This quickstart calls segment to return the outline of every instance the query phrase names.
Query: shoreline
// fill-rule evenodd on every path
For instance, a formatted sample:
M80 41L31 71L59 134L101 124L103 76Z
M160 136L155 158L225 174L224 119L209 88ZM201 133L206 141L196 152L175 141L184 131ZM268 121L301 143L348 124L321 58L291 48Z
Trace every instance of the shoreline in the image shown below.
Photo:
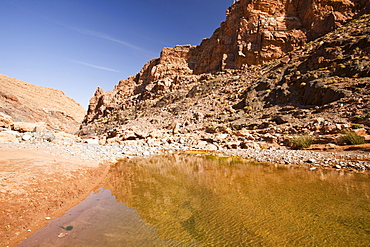
M132 157L146 157L177 152L199 152L216 153L224 155L241 157L251 161L289 166L295 166L306 167L311 170L320 169L338 169L348 171L366 172L370 170L370 153L358 151L347 152L339 151L321 152L309 150L291 150L274 148L260 149L238 149L208 150L196 149L178 144L166 148L143 146L131 146L115 145L109 146L81 143L74 143L70 145L63 145L46 142L37 142L33 143L0 143L0 204L7 206L1 209L3 217L0 233L0 241L6 246L15 246L35 231L47 225L49 220L62 216L65 211L76 205L89 195L99 184L104 178L109 170L111 164L121 159L128 159Z
M0 150L14 150L31 151L40 154L49 155L53 157L63 157L66 161L77 162L82 162L88 166L97 166L102 163L112 162L116 162L120 159L128 159L134 157L146 157L154 155L161 155L173 152L192 151L200 151L223 154L231 156L238 156L256 162L266 162L284 165L290 165L341 169L366 171L370 171L370 144L341 146L332 147L329 149L324 145L313 146L311 149L298 150L288 149L284 147L248 148L243 149L239 148L230 149L226 148L210 149L203 146L190 146L175 142L168 145L160 145L152 146L139 143L134 143L131 145L122 145L118 144L110 145L104 145L75 142L68 145L43 141L36 142L6 143L0 143Z
M23 144L8 146L1 143L0 148L0 237L1 246L16 246L37 230L46 226L50 220L60 217L69 209L76 205L86 198L103 180L108 172L110 167L110 163L99 163L92 160L83 160L82 157L73 157L67 153L55 155L50 154L49 150L34 144L33 148ZM58 149L56 146L51 149Z

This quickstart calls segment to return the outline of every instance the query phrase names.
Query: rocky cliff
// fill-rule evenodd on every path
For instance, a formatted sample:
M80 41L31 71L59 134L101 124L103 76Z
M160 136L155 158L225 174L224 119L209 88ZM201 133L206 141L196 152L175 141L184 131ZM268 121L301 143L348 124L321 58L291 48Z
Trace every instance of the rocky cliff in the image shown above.
M365 9L369 2L365 0L272 0L238 0L227 10L226 19L210 38L204 39L199 46L186 45L163 49L160 58L148 62L137 76L136 84L158 81L163 78L168 78L172 80L178 75L199 74L218 71L226 69L240 69L250 65L262 64L280 57L298 47L327 33L342 25Z
M0 75L0 127L12 127L18 130L17 128L23 128L27 129L37 127L46 130L61 130L72 133L77 131L82 120L86 112L83 107L70 98L65 95L62 91L38 86L12 78L8 77L4 75ZM34 123L32 124L21 124L19 123Z
M125 140L121 133L126 129L140 129L147 133L155 129L169 128L174 132L216 129L222 125L221 129L259 128L290 122L301 126L318 117L330 118L331 122L349 123L353 112L353 105L347 107L343 114L327 115L321 108L331 109L328 105L344 100L348 103L354 100L354 94L361 92L362 108L368 109L365 98L369 73L368 62L369 48L369 16L363 16L370 8L368 1L354 0L307 0L289 1L285 0L265 1L240 0L235 2L227 11L227 18L209 39L204 39L199 46L184 45L163 49L160 58L149 61L138 74L120 82L113 91L104 92L99 87L91 100L88 112L81 127L80 135L85 136L103 135L108 139ZM316 106L318 115L310 115L314 110ZM140 137L139 133L130 137L134 139ZM358 115L364 116L364 110L360 110ZM303 119L309 115L313 116L311 120ZM353 88L359 88L354 93ZM279 116L286 114L286 118Z

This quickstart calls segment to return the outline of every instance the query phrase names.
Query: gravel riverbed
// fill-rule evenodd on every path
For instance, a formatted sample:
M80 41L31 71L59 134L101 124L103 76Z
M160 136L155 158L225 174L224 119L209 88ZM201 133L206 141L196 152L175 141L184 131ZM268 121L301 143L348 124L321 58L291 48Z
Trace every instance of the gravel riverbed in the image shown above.
M6 143L1 143L0 149L7 150L19 149L33 151L50 154L56 156L67 156L80 159L83 162L91 161L100 163L107 162L115 162L120 159L130 158L138 156L147 157L153 155L159 155L168 153L194 150L197 151L208 151L195 147L191 147L177 143L164 147L152 147L148 145L122 145L116 144L111 146L76 142L65 145L61 145L46 141L38 141L36 142ZM306 166L315 169L321 167L340 169L359 170L370 170L370 153L366 152L353 153L343 152L319 152L299 150L286 150L274 148L262 149L256 149L250 148L248 149L221 149L213 152L234 156L239 156L251 160L259 162L267 162L276 163L284 165L291 165Z

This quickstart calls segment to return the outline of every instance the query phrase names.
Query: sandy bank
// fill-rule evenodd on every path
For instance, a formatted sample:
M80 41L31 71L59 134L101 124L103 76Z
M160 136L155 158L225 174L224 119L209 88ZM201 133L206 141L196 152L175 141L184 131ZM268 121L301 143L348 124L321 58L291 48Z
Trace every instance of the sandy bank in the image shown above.
M75 205L87 196L90 191L98 184L108 170L109 166L105 165L101 165L97 162L92 160L83 160L82 157L75 156L73 157L69 154L54 156L48 149L42 148L36 148L31 151L17 149L12 146L0 145L0 240L1 246L16 246L18 243L38 229L44 226L52 219L61 216L66 210Z

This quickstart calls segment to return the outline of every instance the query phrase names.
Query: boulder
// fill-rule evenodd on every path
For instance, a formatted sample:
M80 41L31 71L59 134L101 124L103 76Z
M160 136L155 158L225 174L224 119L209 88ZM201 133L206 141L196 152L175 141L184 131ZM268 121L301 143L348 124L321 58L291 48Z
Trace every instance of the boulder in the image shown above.
M251 135L249 130L248 130L245 128L242 129L237 131L236 130L233 134L236 136L241 137L247 137Z
M282 116L284 115L280 116L276 116L274 119L274 121L278 124L282 124L287 123L291 121L290 117L286 116Z
M8 128L13 122L12 117L2 112L0 112L0 127L3 127Z
M34 132L36 129L38 125L39 124L34 123L22 122L13 122L11 125L12 130L18 131L21 132Z
M361 129L354 129L353 132L355 132L357 135L362 136L366 136L367 134L366 130L363 128L359 128Z
M211 151L215 151L219 150L219 147L218 146L214 144L209 143L203 148L206 150Z
M22 137L21 137L23 141L29 141L32 137L32 135L25 133L27 134L22 135Z
M127 130L125 131L121 134L121 139L124 140L132 140L139 139L137 135L136 135L134 131Z
M149 133L149 137L156 139L160 139L164 137L164 133L160 130L154 130L155 131L152 131Z
M247 141L243 142L240 145L241 148L244 149L261 149L259 145L255 142Z
M44 134L43 133L42 138L45 140L49 142L53 142L56 138L56 137L53 133L49 132L48 132ZM68 138L62 137L64 138L60 138L60 139L65 141L66 140L73 140L72 138Z

